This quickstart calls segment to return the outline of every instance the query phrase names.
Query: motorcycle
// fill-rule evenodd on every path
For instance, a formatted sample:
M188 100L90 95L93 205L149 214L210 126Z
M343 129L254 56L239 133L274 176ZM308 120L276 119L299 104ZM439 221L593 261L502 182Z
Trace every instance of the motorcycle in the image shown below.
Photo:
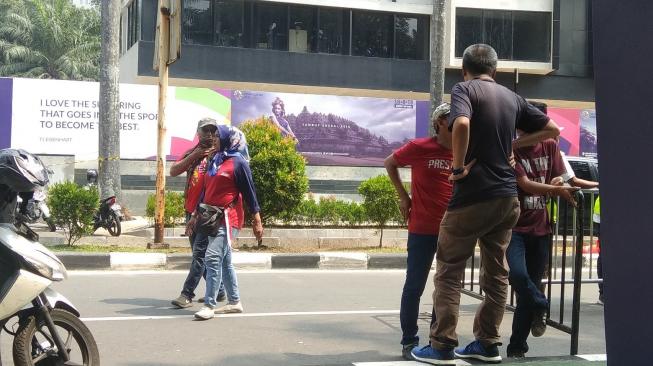
M42 163L38 158L22 150L6 149L0 151L0 290L0 333L4 332L13 337L13 361L16 366L80 365L95 366L100 364L98 347L91 332L80 319L80 313L70 301L50 287L53 282L65 280L67 276L66 268L56 256L40 243L38 235L23 223L13 224L18 192L29 192L42 187L47 183L47 175L41 171Z
M118 204L115 196L111 196L101 201L100 206L94 217L94 231L101 227L106 229L111 235L116 237L121 234L121 222L124 218L121 206ZM89 169L87 172L87 187L93 187L97 186L98 171L94 169Z
M26 224L31 224L35 223L41 218L47 225L51 232L56 232L56 226L50 215L50 210L46 203L46 194L44 190L39 189L31 194L18 194L17 203L16 220ZM27 202L25 204L24 198Z

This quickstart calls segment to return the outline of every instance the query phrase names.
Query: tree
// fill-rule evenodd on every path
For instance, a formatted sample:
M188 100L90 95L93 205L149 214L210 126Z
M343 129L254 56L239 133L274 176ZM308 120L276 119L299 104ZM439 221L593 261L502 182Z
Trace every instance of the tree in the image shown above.
M102 23L101 61L100 65L101 69L100 78L99 101L99 173L98 179L102 197L116 196L118 200L122 200L121 190L120 157L119 102L119 34L120 0L102 0L101 5Z
M50 186L48 193L48 206L51 210L52 218L57 226L63 228L67 241L67 245L72 245L81 238L86 235L92 234L94 230L94 214L97 210L99 205L99 197L96 188L85 189L72 182L62 182Z
M0 54L2 61L0 65L0 76L12 76L36 78L46 78L76 80L97 80L99 75L100 21L99 13L94 9L77 8L68 0L27 0L21 3L9 0L2 0L4 8L5 3L12 5L7 15L0 14Z
M445 75L445 29L446 9L445 4L446 0L433 0L433 12L431 18L431 62L430 85L431 114L435 108L441 104L443 100ZM429 133L431 136L435 134L432 124L429 123Z
M250 164L258 198L261 209L261 216L264 223L269 223L271 219L278 218L292 212L301 202L308 189L308 180L305 174L305 160L295 149L295 141L290 138L283 138L277 128L266 117L246 122L239 126L246 136L251 157Z
M382 247L383 230L387 223L393 220L397 221L401 221L401 215L398 204L399 199L395 189L387 175L380 175L366 180L361 183L358 189L359 193L364 197L363 206L368 219L376 224L380 231L380 238L379 247Z

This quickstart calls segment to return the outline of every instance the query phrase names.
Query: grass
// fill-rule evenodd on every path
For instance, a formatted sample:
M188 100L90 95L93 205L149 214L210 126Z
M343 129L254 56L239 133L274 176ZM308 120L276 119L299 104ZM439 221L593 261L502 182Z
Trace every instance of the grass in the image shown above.
M260 249L256 247L241 246L236 248L237 251L242 252L279 253L299 253L332 252L354 252L377 253L406 253L406 248L390 247L384 248L372 247L342 248L326 248L304 247L264 247ZM134 246L128 247L112 246L90 245L79 244L71 246L63 245L49 246L49 249L58 252L102 253L117 252L144 253L191 253L190 247L172 247L168 249L148 249L144 247L138 247Z

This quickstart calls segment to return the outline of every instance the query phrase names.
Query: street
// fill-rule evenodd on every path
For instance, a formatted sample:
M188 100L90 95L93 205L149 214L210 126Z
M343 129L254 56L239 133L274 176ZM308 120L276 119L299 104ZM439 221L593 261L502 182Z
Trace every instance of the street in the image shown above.
M191 309L177 310L171 307L170 300L178 295L186 273L181 271L116 272L71 272L68 280L54 286L76 305L97 340L103 365L230 365L350 365L355 362L400 361L399 301L404 278L404 270L371 271L282 270L268 271L238 271L244 313L224 316L207 321L195 321L192 314L202 306L196 303ZM596 285L583 285L583 304L581 310L580 354L604 354L603 307L595 304L597 296ZM569 335L550 328L542 338L529 338L530 356L560 356L569 354ZM472 340L472 321L478 300L463 295L461 302L461 316L458 329L461 344ZM421 302L423 315L419 322L421 343L427 342L432 285L430 280ZM513 313L507 311L502 328L504 357ZM2 342L3 361L11 366L10 338L3 333ZM202 284L199 293L204 293Z

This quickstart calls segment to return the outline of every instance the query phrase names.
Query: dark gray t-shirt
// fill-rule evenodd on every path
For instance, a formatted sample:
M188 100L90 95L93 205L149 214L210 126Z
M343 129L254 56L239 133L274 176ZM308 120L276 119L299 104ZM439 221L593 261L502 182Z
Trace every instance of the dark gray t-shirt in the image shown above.
M550 118L528 103L525 99L490 79L474 79L459 83L453 87L451 95L451 112L449 118L449 129L453 129L453 123L456 118L463 116L470 118L470 134L468 151L465 160L466 164L474 159L477 159L468 176L455 182L449 208L461 207L499 197L517 197L517 187L514 169L508 164L516 128L529 132L534 132L543 128Z

